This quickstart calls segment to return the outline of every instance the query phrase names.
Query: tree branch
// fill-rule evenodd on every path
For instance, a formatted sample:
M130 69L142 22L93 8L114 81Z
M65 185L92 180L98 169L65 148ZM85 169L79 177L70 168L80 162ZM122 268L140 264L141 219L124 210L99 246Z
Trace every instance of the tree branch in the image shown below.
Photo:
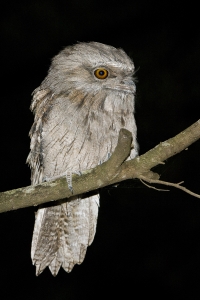
M156 180L147 178L146 177L141 175L140 178L141 182L150 188L152 188L159 191L170 191L168 190L162 189L158 189L152 186L148 185L144 182L143 181L143 180L149 182L149 183L153 183L163 185L170 186L180 189L185 192L195 197L200 199L200 195L193 192L186 188L180 185L184 182L183 181L179 183L173 183L160 180Z
M164 161L170 157L182 151L200 138L200 119L198 121L174 137L166 141L161 143L146 153L132 160L125 161L129 155L131 147L132 135L127 129L121 129L119 136L117 147L108 161L92 169L84 171L81 176L77 175L72 175L73 189L73 196L91 191L112 184L133 178L145 178L153 181L158 181L159 175L151 171L152 168L159 164L163 164ZM63 175L63 177L34 186L30 186L0 193L0 212L2 212L30 206L36 206L43 203L64 199L69 202L72 194L67 185L66 176Z

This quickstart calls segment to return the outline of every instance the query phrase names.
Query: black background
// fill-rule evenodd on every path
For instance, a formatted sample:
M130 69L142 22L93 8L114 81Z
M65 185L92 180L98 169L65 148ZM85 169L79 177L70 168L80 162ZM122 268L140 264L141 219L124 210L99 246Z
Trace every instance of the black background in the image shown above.
M6 1L1 10L1 96L0 107L1 153L0 192L29 185L30 181L30 171L25 161L29 151L29 140L28 133L34 118L29 109L32 91L39 85L46 75L50 63L50 59L66 46L81 41L96 41L123 48L132 58L137 70L137 79L136 118L138 129L138 138L141 154L163 141L179 133L199 118L200 81L200 41L199 8L190 1L150 1L140 0L119 2L90 0L50 1L29 0L31 1ZM158 192L138 184L133 188L130 183L117 188L106 188L101 193L101 203L96 237L92 245L88 249L86 257L82 265L76 266L69 275L61 269L55 279L47 268L39 277L35 277L35 267L31 264L30 249L34 220L34 207L0 214L0 277L1 299L108 299L123 298L144 299L150 297L160 299L199 299L200 293L200 200L172 188L170 192ZM180 154L168 160L164 166L160 166L155 170L161 174L161 179L176 182L185 181L184 185L195 192L200 193L199 179L200 175L199 164L200 141L198 141Z

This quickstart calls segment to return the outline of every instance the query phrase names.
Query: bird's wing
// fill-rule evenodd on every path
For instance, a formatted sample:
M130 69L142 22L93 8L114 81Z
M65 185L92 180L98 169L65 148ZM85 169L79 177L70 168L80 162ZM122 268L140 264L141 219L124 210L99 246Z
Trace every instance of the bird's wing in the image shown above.
M84 259L87 248L93 241L96 230L97 218L98 214L99 196L95 195L88 198L82 199L75 197L73 201L45 208L39 209L36 214L31 253L32 260L36 267L36 274L39 275L48 265L52 274L56 276L61 266L68 272L70 272L75 264L80 264ZM45 105L46 101L50 101L52 97L49 91L41 90L35 91L32 103L31 108L35 113L35 120L30 132L31 142L31 150L27 160L31 167L32 171L32 184L37 184L41 182L44 176L42 149L42 134L47 110ZM54 139L50 142L55 143L55 138L58 139L57 135L54 135Z

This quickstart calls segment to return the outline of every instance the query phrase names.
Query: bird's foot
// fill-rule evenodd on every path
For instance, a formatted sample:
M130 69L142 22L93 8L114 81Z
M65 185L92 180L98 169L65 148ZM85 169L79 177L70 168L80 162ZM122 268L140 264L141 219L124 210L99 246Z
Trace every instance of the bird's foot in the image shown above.
M66 178L69 190L70 190L73 195L72 179L72 174L76 174L80 176L82 175L81 171L73 171L75 172L70 171L66 171Z
M44 177L42 181L42 182L46 182L58 179L59 178L63 177L63 175L66 177L66 182L67 180L68 187L72 194L73 194L72 179L72 174L76 174L80 176L82 175L82 172L80 171L67 171L63 174L59 175L51 177Z
M99 161L98 165L100 165L104 163L106 161L111 157L111 153L109 152L108 151L106 159L102 160Z

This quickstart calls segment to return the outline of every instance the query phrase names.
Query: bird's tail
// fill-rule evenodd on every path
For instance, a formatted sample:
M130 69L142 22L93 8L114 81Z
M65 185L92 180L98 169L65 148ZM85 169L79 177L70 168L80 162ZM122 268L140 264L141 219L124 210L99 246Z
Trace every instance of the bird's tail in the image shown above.
M61 266L63 267L65 271L70 272L75 264L81 264L85 256L87 248L92 242L95 236L98 213L99 199L99 195L95 195L88 198L74 200L63 204L41 209L36 213L36 217L32 243L31 255L32 261L36 266L36 275L39 275L48 265L52 274L56 276Z

